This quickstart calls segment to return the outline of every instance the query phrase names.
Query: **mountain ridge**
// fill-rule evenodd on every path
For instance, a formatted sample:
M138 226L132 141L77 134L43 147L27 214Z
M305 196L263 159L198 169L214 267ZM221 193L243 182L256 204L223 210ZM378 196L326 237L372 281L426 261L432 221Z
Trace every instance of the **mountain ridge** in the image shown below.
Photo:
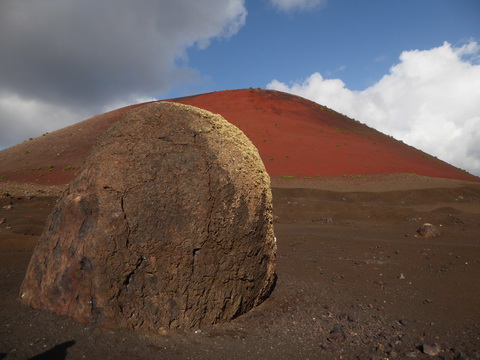
M258 149L261 157L271 177L300 178L317 178L341 176L356 176L407 173L425 176L467 181L479 181L479 178L350 118L324 106L298 96L273 90L251 89L240 89L208 93L160 101L177 102L198 107L221 115L244 132ZM71 181L98 137L130 110L143 104L135 104L102 114L0 151L0 181L32 182L40 184L65 184Z

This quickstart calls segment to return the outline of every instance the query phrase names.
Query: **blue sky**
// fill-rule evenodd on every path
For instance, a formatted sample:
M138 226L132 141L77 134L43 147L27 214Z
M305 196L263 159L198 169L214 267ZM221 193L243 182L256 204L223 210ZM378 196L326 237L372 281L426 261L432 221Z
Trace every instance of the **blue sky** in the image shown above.
M221 90L254 87L280 90L296 94L325 105L470 172L480 175L480 0L141 0L1 0L0 8L0 149L66 126L103 112L138 102L184 96Z
M198 87L199 92L237 88L256 87L264 88L271 80L298 81L317 71L328 78L337 77L342 79L351 90L361 90L379 80L396 63L402 51L417 49L424 50L439 46L445 41L455 45L462 45L472 39L480 39L480 2L475 0L405 0L399 1L377 0L360 1L356 0L331 0L310 10L302 11L293 9L289 12L276 10L268 1L250 0L245 2L248 13L245 26L232 38L214 40L207 50L193 49L188 51L189 65L198 71L205 79L205 83ZM171 95L183 93L188 90L171 91Z

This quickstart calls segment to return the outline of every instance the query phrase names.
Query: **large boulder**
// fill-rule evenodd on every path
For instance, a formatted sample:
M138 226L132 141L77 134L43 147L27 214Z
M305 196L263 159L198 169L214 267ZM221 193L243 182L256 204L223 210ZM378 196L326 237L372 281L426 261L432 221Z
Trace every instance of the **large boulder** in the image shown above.
M171 103L149 103L132 110L100 139L87 158L81 170L60 199L48 221L30 262L20 293L22 302L37 308L47 309L85 323L95 323L104 328L131 328L157 331L168 328L194 328L230 320L261 303L273 289L275 278L275 256L276 248L272 222L272 202L269 178L256 149L242 132L219 116L190 106Z

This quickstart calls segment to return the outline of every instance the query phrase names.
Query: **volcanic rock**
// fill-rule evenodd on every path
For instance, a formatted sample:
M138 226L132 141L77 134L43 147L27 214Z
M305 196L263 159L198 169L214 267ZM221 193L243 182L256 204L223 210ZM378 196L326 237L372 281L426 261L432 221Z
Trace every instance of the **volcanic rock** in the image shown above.
M433 344L424 344L422 345L422 349L423 353L428 354L426 355L434 356L438 355L441 351L441 348L439 344L435 343Z
M104 328L126 328L162 331L167 328L193 328L227 321L244 313L267 298L273 288L275 280L275 242L273 229L270 181L256 149L242 132L219 116L190 106L170 103L149 103L131 110L99 140L90 153L77 176L62 196L48 220L44 231L34 252L21 288L21 300L28 305L71 317L80 322L95 323Z
M332 342L341 343L345 342L346 336L344 331L341 325L337 324L335 324L333 329L330 333L327 339Z
M428 238L433 238L441 235L440 231L433 225L428 223L424 223L417 231L417 232L421 237Z

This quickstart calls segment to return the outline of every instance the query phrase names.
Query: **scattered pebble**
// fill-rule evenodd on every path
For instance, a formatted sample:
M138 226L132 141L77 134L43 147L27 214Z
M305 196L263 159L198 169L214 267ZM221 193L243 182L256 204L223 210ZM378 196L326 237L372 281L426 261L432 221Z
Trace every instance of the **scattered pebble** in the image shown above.
M390 359L394 359L398 358L398 353L392 350L393 351L390 351L387 353Z
M325 342L327 343L322 343L321 346L322 349L328 351L334 351L336 347L335 344L334 344L330 342Z
M345 342L346 336L342 327L340 324L335 324L327 339L331 342L340 343L341 343Z
M312 223L313 222L324 224L329 224L333 223L333 219L329 217L322 217L324 218L316 219L312 219Z
M435 356L439 354L441 352L441 348L439 344L437 343L433 343L435 344L423 344L422 347L422 351L423 353L431 356Z
M407 352L406 351L405 356L411 358L416 358L418 356L418 352L416 351L412 351L411 352Z
M417 231L417 232L421 237L428 238L432 238L437 237L441 235L440 231L433 225L429 223L424 223Z

